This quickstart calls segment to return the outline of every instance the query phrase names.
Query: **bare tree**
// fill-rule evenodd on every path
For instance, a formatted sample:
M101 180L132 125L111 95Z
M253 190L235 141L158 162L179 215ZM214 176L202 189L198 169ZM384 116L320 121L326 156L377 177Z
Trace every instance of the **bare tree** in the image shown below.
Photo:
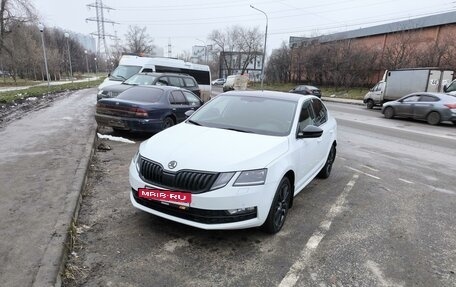
M12 50L6 47L4 43L7 35L11 33L13 25L17 25L18 22L28 22L36 20L36 14L34 6L30 2L29 0L0 0L0 55L4 51L11 55Z
M227 70L228 74L232 74L234 70L239 70L241 74L244 74L249 66L259 54L262 54L262 36L257 28L247 29L240 26L233 26L225 31L215 30L211 32L208 38L213 44L214 50L220 52L220 59L222 68Z
M283 41L281 48L274 50L271 55L268 61L266 68L266 73L268 82L281 83L287 83L291 81L291 53L289 48Z
M127 33L125 34L126 40L126 46L124 49L125 52L141 54L152 54L156 48L153 44L153 40L147 32L147 27L140 28L142 27L136 26L129 26Z

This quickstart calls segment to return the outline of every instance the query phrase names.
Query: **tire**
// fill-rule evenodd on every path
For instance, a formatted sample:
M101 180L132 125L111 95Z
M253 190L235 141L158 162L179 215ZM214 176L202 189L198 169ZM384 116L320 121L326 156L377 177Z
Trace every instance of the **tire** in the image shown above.
M373 109L373 108L375 105L373 100L372 99L368 99L366 103L366 107L369 109Z
M383 113L385 118L390 119L392 119L394 117L395 113L393 108L391 107L386 107Z
M434 111L432 112L431 112L427 115L426 119L428 123L428 124L432 125L436 125L440 123L441 118L439 113Z
M336 146L334 145L332 145L325 164L317 176L318 177L324 179L328 178L330 175L332 168L336 155Z
M261 227L262 230L270 234L274 234L280 231L284 224L290 206L292 194L292 186L289 179L285 176L280 182L277 189L269 211L268 216L265 222Z
M163 130L168 128L174 125L175 125L175 124L174 120L170 117L166 117L163 122L162 127Z

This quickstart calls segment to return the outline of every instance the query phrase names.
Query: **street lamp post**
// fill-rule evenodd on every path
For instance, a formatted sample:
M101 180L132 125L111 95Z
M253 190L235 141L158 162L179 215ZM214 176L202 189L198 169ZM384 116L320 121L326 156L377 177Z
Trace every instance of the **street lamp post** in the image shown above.
M69 33L65 33L64 35L67 40L68 57L69 59L70 76L72 82L73 82L73 78L72 67L71 58L69 42Z
M95 77L97 75L98 71L97 63L97 59L95 56L94 60L95 64Z
M208 62L207 51L207 47L206 42L197 38L195 39L203 43L204 45L205 61L206 66Z
M263 11L257 8L252 5L250 5L250 7L264 14L266 18L265 36L264 45L264 50L262 62L261 75L261 89L263 90L264 72L264 65L266 54L267 35L268 33L268 18L267 14Z
M45 67L47 81L47 85L49 89L50 83L48 68L47 59L45 46L44 39L44 35L43 37L44 31L44 26L40 23L38 26L38 27L40 31L42 43L44 57Z
M87 54L88 54L87 50L84 50L86 61L87 74L89 74L89 67L88 58Z

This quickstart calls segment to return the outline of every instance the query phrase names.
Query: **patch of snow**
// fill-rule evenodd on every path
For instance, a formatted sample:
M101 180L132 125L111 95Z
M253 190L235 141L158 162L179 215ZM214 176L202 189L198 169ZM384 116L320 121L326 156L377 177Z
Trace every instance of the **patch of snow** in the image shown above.
M39 98L35 97L29 97L25 100L30 101L35 101Z
M97 133L98 138L102 139L106 139L108 140L121 142L126 143L136 143L133 141L129 140L122 137L119 137L107 135L103 135L99 133Z

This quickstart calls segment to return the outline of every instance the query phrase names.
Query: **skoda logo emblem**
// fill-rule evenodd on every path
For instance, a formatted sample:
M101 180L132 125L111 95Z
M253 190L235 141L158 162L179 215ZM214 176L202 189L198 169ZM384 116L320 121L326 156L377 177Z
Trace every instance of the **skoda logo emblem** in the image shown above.
M171 169L173 169L177 166L177 162L176 161L172 161L168 163L168 167Z

